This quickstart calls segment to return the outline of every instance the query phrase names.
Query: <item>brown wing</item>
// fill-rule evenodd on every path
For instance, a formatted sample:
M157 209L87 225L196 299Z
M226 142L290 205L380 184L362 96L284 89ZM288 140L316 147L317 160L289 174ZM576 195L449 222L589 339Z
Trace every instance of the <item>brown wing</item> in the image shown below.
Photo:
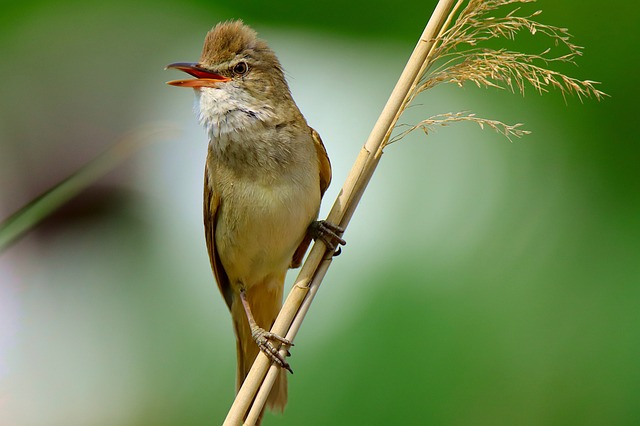
M215 191L209 176L208 165L205 165L204 188L203 213L204 218L205 238L211 265L215 279L229 309L231 309L232 297L232 292L228 277L223 267L216 249L215 240L215 230L217 219L217 214L220 203L220 199L219 194Z
M310 128L312 134L312 138L315 146L318 157L320 170L320 186L321 196L323 196L331 181L332 173L330 161L327 153L320 136L314 129Z
M325 148L319 134L314 129L310 128L313 142L318 157L319 169L319 177L321 198L323 196L331 181L332 174L330 161ZM311 236L307 233L299 246L294 253L291 264L291 268L296 268L300 266L303 258L312 240Z

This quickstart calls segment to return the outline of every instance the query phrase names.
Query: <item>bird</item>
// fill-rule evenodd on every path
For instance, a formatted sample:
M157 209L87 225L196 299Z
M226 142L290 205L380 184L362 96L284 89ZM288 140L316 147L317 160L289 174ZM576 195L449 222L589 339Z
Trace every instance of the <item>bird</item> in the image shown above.
M332 172L329 157L319 134L309 126L292 97L282 66L274 52L254 30L240 20L219 22L206 35L201 56L197 63L177 62L165 67L185 72L194 78L168 81L171 86L193 88L196 95L195 108L196 116L206 131L209 143L205 166L203 211L206 244L215 280L230 312L236 337L237 365L236 391L241 387L259 351L263 351L271 361L282 367L267 399L266 408L282 412L288 396L286 370L292 372L290 365L278 351L281 346L288 348L294 344L284 337L269 332L281 308L285 276L288 269L299 267L312 240L319 239L335 254L336 248L347 243L342 237L344 229L327 221L317 220L321 199L330 184Z

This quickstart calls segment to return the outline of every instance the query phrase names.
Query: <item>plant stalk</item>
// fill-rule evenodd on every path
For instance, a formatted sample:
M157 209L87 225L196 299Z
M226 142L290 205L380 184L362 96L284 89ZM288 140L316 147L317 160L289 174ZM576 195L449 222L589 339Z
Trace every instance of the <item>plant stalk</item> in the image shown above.
M384 146L399 117L399 112L420 76L420 72L456 0L440 0L419 40L385 106L357 159L327 218L328 221L346 228L373 174L382 154ZM322 242L315 242L270 332L272 332L293 340L331 262L332 253L328 253ZM225 426L241 425L249 409L245 424L252 425L258 419L279 369L277 365L271 365L267 357L260 352L236 397L224 422Z

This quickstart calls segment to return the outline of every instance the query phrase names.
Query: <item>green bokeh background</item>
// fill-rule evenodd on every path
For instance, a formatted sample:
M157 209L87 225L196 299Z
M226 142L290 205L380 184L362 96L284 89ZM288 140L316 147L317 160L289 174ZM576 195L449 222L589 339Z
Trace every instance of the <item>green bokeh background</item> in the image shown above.
M404 120L408 122L437 113L466 110L511 123L522 122L533 134L513 143L470 124L441 129L427 137L418 133L389 148L346 234L349 244L332 266L297 339L291 360L290 401L284 415L267 414L264 424L615 425L640 425L640 176L636 102L640 95L636 78L639 71L637 18L640 7L630 1L603 8L601 1L540 1L526 10L543 9L542 22L567 27L586 51L576 67L562 68L578 78L596 80L611 97L600 102L529 92L524 98L500 91L444 86L429 92ZM286 2L144 1L135 3L116 0L110 2L42 1L3 3L0 18L0 220L72 173L127 132L162 121L180 128L179 135L152 145L94 185L0 256L0 425L197 425L221 423L233 399L235 351L229 316L210 274L201 227L201 183L206 141L191 112L193 94L163 85L177 74L162 71L167 63L197 59L205 31L221 19L242 18L268 40L283 62L296 100L312 126L322 134L334 166L334 180L322 210L326 214L436 3L412 1L378 5L363 1Z

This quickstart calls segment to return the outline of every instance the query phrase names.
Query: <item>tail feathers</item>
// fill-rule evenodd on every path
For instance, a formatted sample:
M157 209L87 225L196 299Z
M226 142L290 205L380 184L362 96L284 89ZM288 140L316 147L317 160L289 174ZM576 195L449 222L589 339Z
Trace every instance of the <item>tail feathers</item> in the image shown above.
M288 397L287 371L281 368L279 372L273 387L268 397L266 405L270 410L282 413L286 405Z
M252 337L247 318L240 300L234 295L231 311L236 335L237 363L237 389L238 391L250 370L257 355L260 350ZM254 318L259 325L266 330L270 329L281 307L282 293L282 285L276 286L259 285L251 287L247 293L247 298L251 307ZM266 407L273 411L283 412L287 402L288 392L286 370L281 370L267 399Z

